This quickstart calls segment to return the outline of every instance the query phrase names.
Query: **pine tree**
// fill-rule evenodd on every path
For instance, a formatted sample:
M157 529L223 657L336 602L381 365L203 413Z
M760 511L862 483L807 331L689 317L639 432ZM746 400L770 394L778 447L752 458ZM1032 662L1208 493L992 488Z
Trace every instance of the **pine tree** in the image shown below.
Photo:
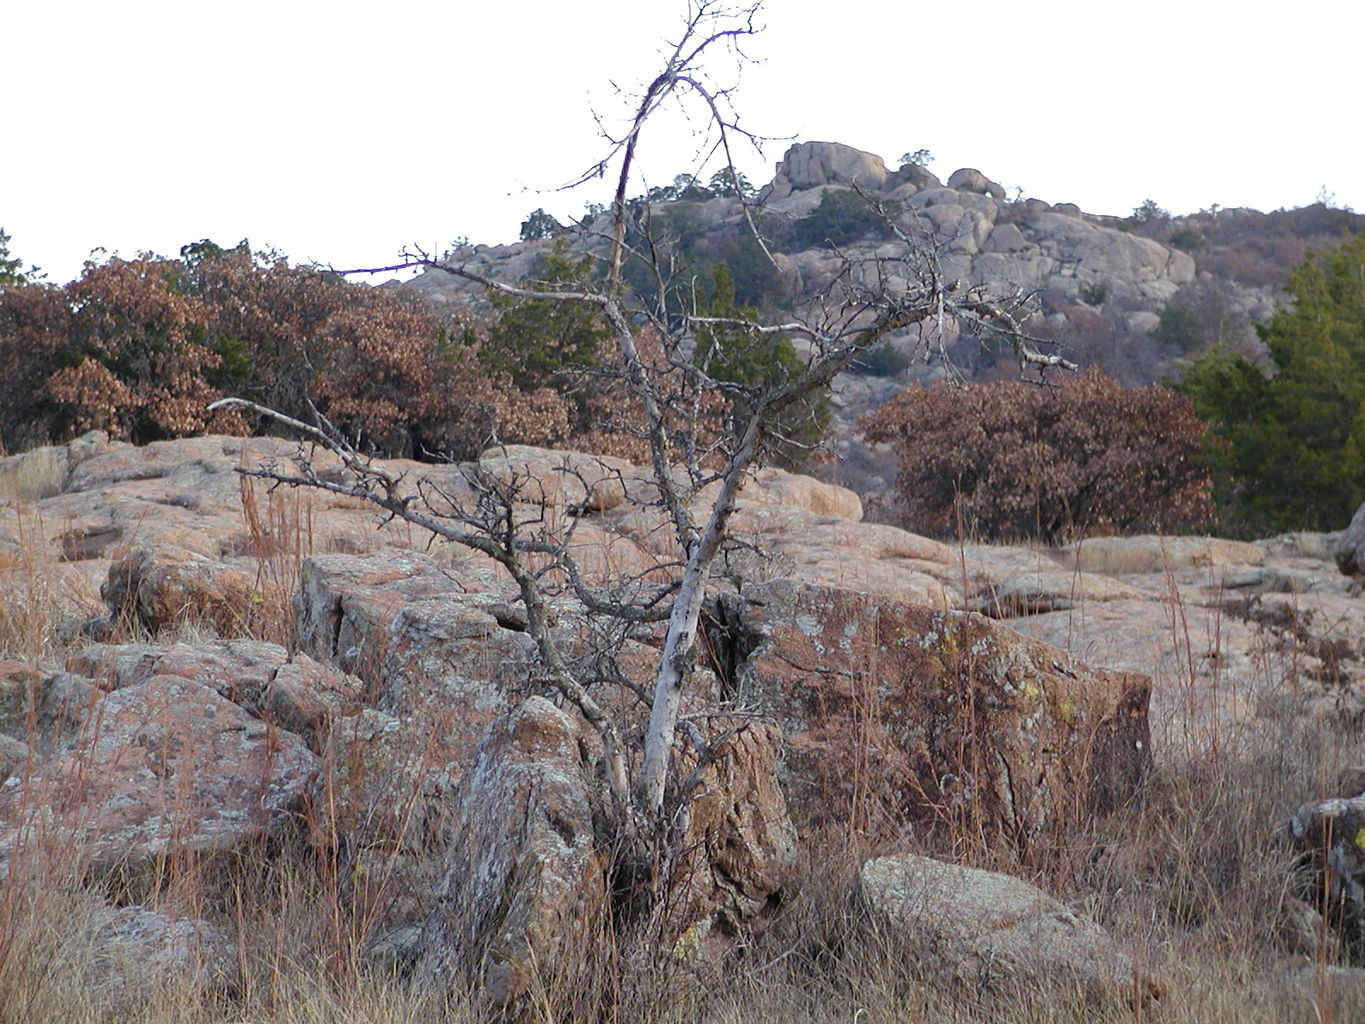
M1267 346L1274 373L1267 374L1241 356L1213 349L1193 364L1180 385L1221 442L1212 454L1219 472L1219 506L1227 522L1246 533L1273 529L1339 529L1365 498L1365 239L1365 235L1312 255L1291 273L1285 289L1292 300L1256 329Z
M699 324L696 330L698 364L714 379L765 390L798 378L806 368L790 339L783 335L760 334L740 324ZM775 433L770 442L769 452L773 463L790 468L799 468L808 461L813 447L820 439L829 421L827 389L823 389L808 402L794 407L777 421ZM758 323L757 309L739 304L728 263L721 262L712 269L712 298L701 314L710 318ZM744 396L732 394L731 401L738 419L747 408Z
M0 226L0 288L31 283L37 271L31 267L27 271L23 270L23 260L16 258L11 258L9 247L11 237Z

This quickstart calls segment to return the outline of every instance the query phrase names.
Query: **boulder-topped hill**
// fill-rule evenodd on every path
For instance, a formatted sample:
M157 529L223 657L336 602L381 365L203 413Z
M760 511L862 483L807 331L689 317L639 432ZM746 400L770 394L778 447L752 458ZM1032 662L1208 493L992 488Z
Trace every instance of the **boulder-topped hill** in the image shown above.
M834 142L805 142L793 145L751 202L751 212L774 252L776 271L750 246L740 245L749 223L738 199L722 197L662 200L651 205L651 218L660 237L676 239L685 261L702 272L722 258L731 263L742 301L773 311L798 310L826 292L843 265L826 240L833 231L842 250L852 255L902 256L908 247L871 214L864 197L880 202L907 239L935 250L945 281L960 281L1001 299L1026 295L1028 333L1059 342L1063 354L1084 369L1098 368L1131 387L1178 378L1186 361L1210 345L1226 345L1257 359L1266 353L1253 325L1272 316L1283 281L1309 248L1332 244L1365 229L1365 216L1318 205L1266 214L1247 209L1217 209L1175 218L1156 208L1127 218L1088 214L1075 205L1013 195L978 169L959 168L944 181L919 165L890 169L879 156ZM887 455L863 441L857 423L912 382L930 382L950 375L978 381L1018 378L1018 364L998 343L963 335L951 321L934 325L933 347L948 358L841 375L834 381L827 443L838 455L841 481L868 495L883 490L890 471ZM495 279L516 280L534 276L550 239L495 246L479 245L455 251L448 257ZM401 286L420 292L440 307L479 306L483 300L477 286L439 271L429 271ZM917 326L891 336L890 344L906 356L925 354ZM604 220L590 226L599 238L609 234Z
M135 906L182 863L225 867L261 841L341 857L371 928L365 955L438 985L464 977L498 1004L524 994L535 965L579 945L609 893L597 735L542 683L516 590L489 558L438 546L347 496L260 486L240 477L238 467L295 466L305 453L290 441L213 436L135 447L95 435L0 461L0 568L7 598L0 630L15 660L0 663L0 878L21 849L78 849L95 878L115 872L141 936L180 963L217 949L208 965L229 979L235 962L227 922L180 919ZM910 839L929 846L947 821L991 839L998 864L1060 840L1077 822L1126 804L1157 766L1199 758L1281 714L1315 714L1326 725L1365 716L1360 660L1365 604L1332 563L1337 537L1298 534L1250 544L1202 537L1096 539L1060 548L943 543L865 520L852 491L786 472L761 470L744 487L732 531L744 544L713 578L706 613L708 662L697 666L689 699L746 723L712 738L718 745L687 819L686 856L667 925L681 949L721 951L772 914L813 836L856 830L889 856L865 864L858 884L872 919L913 932L928 905L945 931L922 937L937 956L1031 977L1068 973L1111 994L1158 987L1098 926L1020 881L947 868L904 851ZM666 577L676 555L644 470L619 460L511 445L460 467L388 462L414 488L425 478L455 507L474 498L469 480L520 481L520 513L555 530L573 525L573 549L588 581ZM620 679L646 689L659 656L657 633L645 630L602 649L582 605L554 593L556 627L572 650L608 657ZM642 713L628 688L602 685L597 698L632 729ZM320 479L335 479L336 468L314 453Z
M1318 204L1289 212L1215 208L1186 216L1172 216L1158 208L1126 218L1086 213L1070 202L1053 203L1012 193L976 168L957 169L944 182L922 166L888 168L880 156L831 141L793 144L752 203L778 259L781 283L760 298L773 307L798 308L826 289L839 266L831 251L800 229L827 195L861 190L887 207L908 237L933 245L939 252L945 279L981 286L999 297L1019 293L1035 295L1029 331L1065 342L1072 358L1138 386L1174 376L1179 360L1215 341L1257 354L1262 349L1250 324L1270 316L1286 275L1308 250L1365 230L1365 216ZM724 244L743 232L745 221L736 198L662 200L651 207L657 222L685 241L685 255L699 267L736 252ZM532 275L546 240L494 246L474 245L450 256L493 277L514 280ZM964 344L948 348L959 370L978 380L1014 375L1013 362ZM440 303L469 303L473 286L431 270L404 285ZM899 241L872 228L841 243L850 251L893 253L905 249ZM911 365L900 381L932 378L944 370ZM875 395L852 398L864 406L885 399L884 388ZM916 340L906 335L895 342L908 350ZM1162 315L1176 312L1162 331Z

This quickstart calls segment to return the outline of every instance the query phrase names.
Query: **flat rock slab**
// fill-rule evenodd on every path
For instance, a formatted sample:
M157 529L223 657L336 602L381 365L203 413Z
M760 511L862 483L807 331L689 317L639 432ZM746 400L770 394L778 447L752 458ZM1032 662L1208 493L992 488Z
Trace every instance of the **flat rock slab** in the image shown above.
M1073 566L1080 571L1109 575L1156 574L1193 569L1222 569L1232 566L1259 566L1266 562L1266 552L1253 543L1205 537L1146 536L1091 538L1060 549Z
M255 717L304 738L317 753L323 737L329 733L329 720L357 707L364 695L362 681L331 666L273 643L240 639L170 644L96 644L83 649L68 660L70 668L106 691L143 684L155 676L175 676L208 688Z
M1003 579L982 598L978 611L996 618L1010 618L1078 607L1087 603L1120 600L1156 600L1158 596L1112 578L1084 572L1036 571L1013 574Z

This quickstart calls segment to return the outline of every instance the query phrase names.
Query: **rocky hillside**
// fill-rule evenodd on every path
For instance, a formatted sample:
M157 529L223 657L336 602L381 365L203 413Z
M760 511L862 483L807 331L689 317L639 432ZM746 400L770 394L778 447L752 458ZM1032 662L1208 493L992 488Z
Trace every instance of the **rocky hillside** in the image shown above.
M245 855L314 858L349 880L338 898L357 923L360 959L441 988L463 979L492 1004L509 1007L533 989L537 966L574 956L616 887L602 840L602 740L544 684L516 591L489 558L441 548L342 495L260 488L238 477L239 466L296 467L305 453L286 440L211 437L137 447L95 436L0 461L0 564L7 596L1 627L12 660L0 664L0 876L10 877L39 850L80 852L80 877L119 884L88 891L101 969L90 976L116 1002L159 971L194 969L224 999L237 989L251 935L207 896L193 918L157 894L182 891L186 866L227 879ZM1270 734L1286 719L1346 737L1365 715L1361 654L1365 604L1332 562L1337 537L1295 534L1252 544L1191 537L1093 540L1059 549L944 544L866 521L855 493L808 478L765 469L744 488L733 532L743 542L713 581L707 608L708 662L697 666L690 701L715 747L686 820L686 858L661 932L684 959L729 956L795 898L795 872L825 835L853 835L883 855L862 864L855 884L869 921L913 941L950 986L1068 978L1099 999L1156 999L1168 984L1097 923L1019 880L925 858L973 844L996 867L1045 864L1092 822L1130 806L1155 771L1168 776ZM621 461L516 446L492 450L471 466L386 465L415 491L422 479L454 507L475 500L471 479L524 481L519 515L566 530L590 582L667 575L676 555L644 471ZM648 685L659 656L657 630L608 641L567 591L551 590L556 626L571 649L611 660L597 698L632 729L641 723L630 688ZM1328 805L1301 810L1296 829L1309 850L1325 830ZM1145 856L1119 836L1105 846L1105 858ZM1314 941L1313 911L1308 918L1286 948ZM320 480L336 480L336 467L313 457Z
M1019 292L1032 296L1030 331L1065 342L1079 361L1100 366L1129 384L1144 384L1172 374L1178 359L1214 341L1251 348L1256 344L1249 322L1269 316L1286 274L1311 249L1365 230L1365 216L1319 205L1276 213L1218 208L1175 217L1153 205L1129 218L1089 214L1075 205L1013 195L977 169L959 168L944 181L914 164L892 171L879 156L836 143L812 142L792 145L754 201L760 225L773 243L781 273L780 288L763 297L788 308L797 308L826 291L838 265L824 244L808 244L812 232L801 230L827 196L852 195L855 187L885 206L908 237L937 250L945 279L981 285L1000 297ZM737 254L725 244L742 232L744 221L736 198L669 199L652 205L653 217L683 241L688 256L698 265ZM450 255L496 278L519 279L533 272L543 241L459 249ZM406 284L440 302L468 302L474 288L433 270ZM904 252L903 243L880 235L870 221L861 237L850 214L851 234L839 242L853 252ZM963 348L955 349L959 368L978 378L990 378L996 365L990 355ZM1168 306L1191 315L1163 331L1158 330ZM944 370L911 368L909 374L922 378Z
M1088 214L1073 204L1012 195L977 169L960 168L943 181L917 165L890 170L878 156L836 143L812 142L793 145L754 199L757 223L773 245L778 273L771 273L755 247L739 244L748 228L738 199L719 197L664 200L650 206L659 235L676 241L686 261L701 269L723 258L730 264L744 300L774 310L800 308L825 293L841 267L826 238L853 254L901 255L908 246L883 229L855 188L882 206L913 244L935 252L945 280L983 286L994 297L1020 296L1030 334L1060 342L1066 355L1085 368L1097 366L1129 386L1178 377L1184 361L1212 343L1230 346L1254 357L1264 352L1252 324L1270 317L1285 277L1310 247L1332 244L1365 228L1365 216L1320 205L1268 214L1248 209L1216 209L1176 218L1152 205L1127 218ZM932 338L949 360L879 368L864 374L845 374L836 382L830 438L845 472L839 479L869 494L882 487L891 468L860 441L855 423L913 379L927 382L951 373L980 381L1018 376L1013 356L977 338L956 336L947 324L948 336ZM495 278L518 279L534 274L546 240L498 246L472 246L449 256ZM473 285L431 270L406 285L441 305L477 304L481 298ZM917 327L891 339L905 355L924 351Z

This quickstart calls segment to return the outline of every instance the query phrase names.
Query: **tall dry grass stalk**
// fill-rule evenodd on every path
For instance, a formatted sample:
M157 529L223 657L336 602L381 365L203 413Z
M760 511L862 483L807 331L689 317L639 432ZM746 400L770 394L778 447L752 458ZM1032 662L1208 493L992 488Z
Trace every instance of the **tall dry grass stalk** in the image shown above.
M313 493L300 489L263 486L259 481L243 476L240 482L242 512L248 535L247 552L256 563L255 601L249 612L246 631L256 638L292 647L294 634L293 599L299 588L302 560L316 549Z
M35 667L51 653L56 643L62 607L54 590L53 570L57 562L56 552L43 542L44 531L37 513L20 505L15 505L17 543L13 547L0 549L0 619L0 657L15 659Z

